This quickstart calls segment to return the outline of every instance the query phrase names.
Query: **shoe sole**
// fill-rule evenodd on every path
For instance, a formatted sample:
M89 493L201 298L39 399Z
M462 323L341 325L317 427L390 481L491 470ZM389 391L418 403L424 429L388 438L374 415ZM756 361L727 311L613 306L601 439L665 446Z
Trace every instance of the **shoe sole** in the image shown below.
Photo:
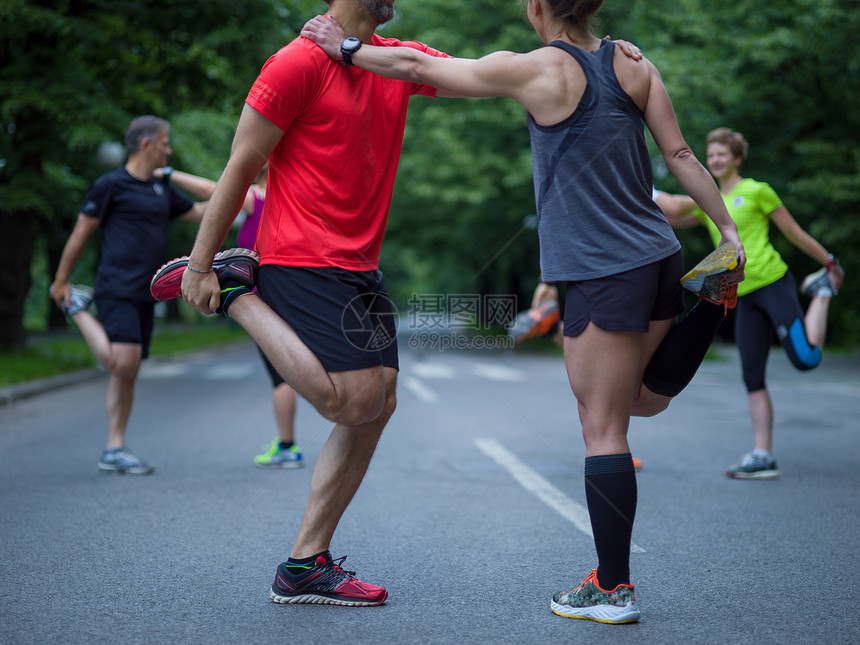
M736 247L732 244L727 243L720 246L708 255L691 270L681 278L681 284L685 288L696 293L702 290L706 278L728 272L737 267L738 263L738 252Z
M129 475L151 475L155 470L154 466L144 470L118 468L99 464L98 467L100 473L108 474Z
M152 296L158 301L164 301L181 297L181 285L182 277L188 265L189 256L182 256L166 263L155 273L151 281L150 290ZM217 269L216 265L230 259L245 258L255 265L259 265L259 255L254 251L242 248L235 248L219 252L213 257L213 268L217 275Z
M551 610L557 615L569 618L585 619L608 624L627 624L639 621L641 613L635 602L630 602L621 607L606 605L595 605L587 607L573 607L557 603L553 600L551 604Z
M260 468L274 469L278 468L283 469L295 469L304 467L304 462L292 463L261 463L255 462L254 465Z
M270 591L270 597L273 602L281 604L316 604L359 607L376 606L383 604L387 598L387 590L384 597L378 601L364 601L340 597L335 597L318 594L304 594L285 596L278 593L272 588Z
M779 471L761 471L750 473L731 473L727 471L725 473L729 478L754 480L779 479L780 475Z

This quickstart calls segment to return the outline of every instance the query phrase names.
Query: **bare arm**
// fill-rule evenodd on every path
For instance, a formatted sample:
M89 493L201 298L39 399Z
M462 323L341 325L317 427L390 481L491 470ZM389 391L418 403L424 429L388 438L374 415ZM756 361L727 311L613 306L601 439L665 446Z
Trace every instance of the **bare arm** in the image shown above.
M283 131L261 114L246 104L240 117L228 163L216 186L207 208L189 259L189 266L202 272L211 269L212 259L222 243L231 224L243 204L253 181L283 135ZM210 314L216 310L220 303L220 290L217 278L213 273L198 273L184 271L181 290L184 299L201 313Z
M700 221L692 212L698 207L694 200L688 196L684 195L677 195L660 192L655 201L663 212L670 225L674 228L688 228L701 225Z
M742 281L743 269L746 259L736 226L727 210L717 187L712 177L696 158L684 139L679 127L670 98L655 67L649 63L650 69L650 82L645 109L645 121L660 150L669 169L681 184L685 192L700 206L719 229L723 242L731 242L738 246L740 256L738 269L731 273L731 283Z
M804 230L792 216L785 206L781 206L769 214L769 217L791 243L811 258L823 266L827 266L830 260L830 255L825 248ZM836 263L829 268L828 275L835 288L840 290L844 275L844 270Z
M174 170L170 175L169 181L177 187L198 199L203 200L209 200L214 192L216 182L206 178L180 171ZM157 177L158 170L154 173Z
M59 306L64 302L68 305L70 301L70 287L69 280L74 267L80 258L85 248L90 235L99 227L100 221L96 218L79 213L75 226L63 249L60 260L50 291L51 299Z
M429 85L437 88L438 95L445 97L487 97L506 96L520 102L530 94L525 87L534 80L536 75L526 59L534 54L516 54L512 52L494 52L480 59L443 58L429 55L410 47L376 47L365 44L352 57L352 62L357 66L387 78ZM345 33L335 21L324 16L318 16L308 21L300 34L313 41L335 60L343 60L339 49Z

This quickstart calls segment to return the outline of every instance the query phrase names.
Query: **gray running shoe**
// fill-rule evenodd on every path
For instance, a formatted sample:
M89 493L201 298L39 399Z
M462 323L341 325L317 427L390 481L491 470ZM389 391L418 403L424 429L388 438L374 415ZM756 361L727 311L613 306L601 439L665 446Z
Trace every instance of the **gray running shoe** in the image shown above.
M64 302L60 307L65 316L70 320L72 316L89 308L93 301L94 297L94 293L92 288L85 286L72 284L70 287L70 302L67 306Z
M747 479L778 479L780 475L775 458L771 455L762 455L751 452L742 456L737 464L725 470L726 475L732 478Z
M835 296L838 292L834 287L829 277L827 268L823 268L805 277L800 286L800 293L811 298L818 297L830 297Z
M135 455L126 447L113 449L106 449L103 453L98 463L98 467L100 471L110 473L142 475L148 475L155 471L155 466L142 460Z

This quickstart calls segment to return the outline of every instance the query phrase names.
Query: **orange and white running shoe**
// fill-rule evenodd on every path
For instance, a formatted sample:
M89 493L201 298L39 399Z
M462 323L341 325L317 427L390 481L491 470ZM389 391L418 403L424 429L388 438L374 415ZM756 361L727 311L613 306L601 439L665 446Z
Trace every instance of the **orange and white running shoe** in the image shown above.
M560 310L557 300L546 300L534 307L518 314L508 332L517 344L534 337L543 336L551 334L560 320Z

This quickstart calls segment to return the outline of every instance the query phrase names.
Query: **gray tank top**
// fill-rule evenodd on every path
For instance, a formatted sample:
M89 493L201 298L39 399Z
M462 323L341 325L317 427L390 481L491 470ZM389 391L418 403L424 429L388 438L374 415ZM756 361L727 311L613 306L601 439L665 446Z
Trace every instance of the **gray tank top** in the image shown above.
M542 278L547 281L572 281L592 279L620 273L664 259L681 248L670 226L652 197L651 169L645 136L643 113L619 84L613 66L614 43L605 40L595 52L587 52L559 40L548 44L565 50L578 61L586 75L587 87L578 106L567 119L551 127L540 126L528 115L534 173L534 182L540 244Z

